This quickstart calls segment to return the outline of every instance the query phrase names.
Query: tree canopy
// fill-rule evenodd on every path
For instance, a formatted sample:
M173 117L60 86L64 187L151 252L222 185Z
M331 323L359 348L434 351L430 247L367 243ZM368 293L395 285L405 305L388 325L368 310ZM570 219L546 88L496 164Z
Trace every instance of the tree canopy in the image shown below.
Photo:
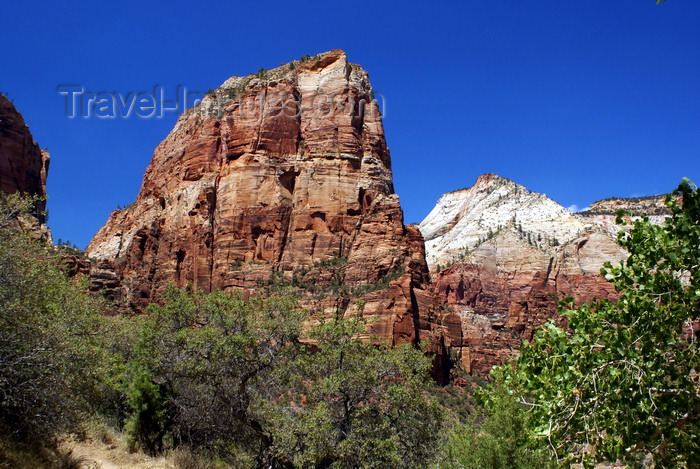
M171 288L161 304L148 307L152 318L144 324L135 351L126 391L132 412L126 427L134 443L153 453L163 450L165 442L211 453L235 465L267 467L424 467L436 457L444 412L428 393L430 361L422 351L409 345L394 348L360 341L358 334L366 326L357 319L331 318L302 335L302 321L306 316L290 293L246 299L239 294L192 292Z

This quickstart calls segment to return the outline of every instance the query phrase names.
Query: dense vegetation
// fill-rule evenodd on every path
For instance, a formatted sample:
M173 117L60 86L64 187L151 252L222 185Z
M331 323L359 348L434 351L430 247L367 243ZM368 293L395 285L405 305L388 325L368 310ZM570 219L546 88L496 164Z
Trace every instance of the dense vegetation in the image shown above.
M210 467L405 467L506 468L561 467L576 462L621 461L634 466L646 457L660 467L700 467L700 394L697 329L700 306L700 191L686 179L666 201L672 215L658 227L641 218L618 237L631 256L618 266L606 265L601 271L620 293L619 301L598 301L575 308L569 298L559 309L569 320L566 328L545 324L512 364L494 370L492 384L476 389L477 405L468 396L435 386L428 377L430 360L415 346L390 347L363 342L356 337L366 326L361 320L330 316L308 330L308 314L300 308L289 282L280 282L264 296L248 298L218 291L209 294L173 288L142 317L108 317L103 301L88 295L81 280L63 275L60 251L46 245L29 228L34 200L4 195L0 203L0 467L14 467L2 452L6 440L40 443L49 447L68 432L82 433L86 421L102 420L121 429L131 446L152 454L183 449Z
M92 364L106 362L105 350L101 347L100 335L107 327L99 300L83 294L84 286L67 280L59 270L56 255L46 244L34 238L31 231L22 229L33 221L29 214L33 209L34 200L11 196L0 199L0 422L4 432L24 438L50 438L63 431L72 429L79 418L78 413L84 401L101 392L96 377L100 370Z
M3 448L7 441L38 441L51 450L55 449L55 439L66 432L79 430L79 425L92 415L113 408L116 392L113 385L119 366L114 354L118 334L113 334L113 320L104 315L104 303L98 298L85 295L85 284L70 280L62 273L59 253L39 239L34 226L35 199L12 195L0 197L0 438L0 467L14 467L14 463L6 460Z
M225 459L228 463L250 467L423 467L435 457L443 411L429 395L428 361L421 351L410 346L392 348L364 343L355 337L365 324L357 320L333 318L309 331L307 339L300 341L304 316L291 294L245 300L239 295L190 293L173 288L169 291L162 306L152 305L149 311L152 318L141 329L127 391L132 414L126 425L130 438L151 453L161 451L165 445L186 446Z

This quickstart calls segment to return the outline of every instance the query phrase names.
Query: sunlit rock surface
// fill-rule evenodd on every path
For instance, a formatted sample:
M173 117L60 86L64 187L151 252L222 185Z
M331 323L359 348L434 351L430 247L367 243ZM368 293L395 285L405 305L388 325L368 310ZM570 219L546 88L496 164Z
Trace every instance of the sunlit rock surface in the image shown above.
M318 314L362 315L368 319L368 337L392 343L427 340L436 351L440 342L432 339L434 326L432 293L420 230L405 226L398 198L393 192L392 172L380 114L367 73L359 66L348 62L344 52L336 50L246 77L231 77L198 107L183 114L168 137L156 149L135 202L123 210L115 210L87 247L88 256L100 260L100 278L94 278L94 290L118 281L123 302L137 309L159 298L169 283L203 289L240 289L251 293L274 282L291 284L316 293L307 303Z

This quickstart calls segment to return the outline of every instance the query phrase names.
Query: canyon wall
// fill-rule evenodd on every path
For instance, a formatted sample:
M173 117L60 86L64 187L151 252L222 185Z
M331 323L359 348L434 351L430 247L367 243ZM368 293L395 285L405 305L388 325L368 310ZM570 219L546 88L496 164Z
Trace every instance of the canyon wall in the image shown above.
M93 269L93 289L104 289L129 308L140 309L152 301L157 301L169 284L205 289L241 290L252 293L276 283L298 289L315 315L361 315L368 320L367 336L391 343L429 341L436 352L440 341L431 339L434 325L432 291L420 231L403 225L403 213L393 189L391 166L380 114L367 73L359 66L348 62L344 52L337 50L244 77L232 77L205 97L201 105L184 113L166 139L156 149L137 198L128 208L114 211L89 244L87 254L99 262Z
M29 195L46 196L46 180L49 167L50 157L48 152L40 149L38 144L34 140L22 116L16 109L11 101L4 95L0 93L0 192L11 194L18 192ZM40 223L44 223L45 200L37 204L36 216Z
M598 274L603 262L624 260L626 253L616 244L615 212L620 209L649 214L652 222L661 223L668 212L661 196L628 199L612 198L594 203L584 212L573 214L552 200L494 174L481 175L472 187L444 194L420 226L405 226L398 197L394 194L390 160L379 109L366 71L348 62L344 52L336 50L251 75L230 78L180 117L170 135L156 148L136 200L127 208L114 211L87 248L89 259L74 255L64 255L69 274L90 275L92 291L101 292L125 311L141 311L150 302L159 300L169 284L190 288L236 290L249 294L262 294L282 287L295 292L311 313L309 325L332 315L365 317L368 325L364 338L393 344L423 342L435 358L435 376L442 381L452 363L473 374L486 375L493 365L504 363L548 319L563 322L556 312L558 300L570 295L579 303L597 298L615 299L615 289ZM0 190L45 196L49 154L38 147L19 113L5 96L0 95ZM40 202L36 215L40 234L50 240L42 213L46 203Z

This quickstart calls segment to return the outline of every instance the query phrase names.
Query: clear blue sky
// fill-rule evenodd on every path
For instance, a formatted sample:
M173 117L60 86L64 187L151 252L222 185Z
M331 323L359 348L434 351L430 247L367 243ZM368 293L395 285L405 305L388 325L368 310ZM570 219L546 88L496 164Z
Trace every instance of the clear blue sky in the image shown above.
M400 196L407 223L420 222L443 192L471 185L481 173L494 172L547 195L566 206L584 206L602 197L657 194L673 189L684 175L700 183L700 1L670 0L658 7L653 0L524 0L438 2L220 1L116 2L34 1L0 2L0 91L8 92L42 148L47 146L52 156L48 187L50 223L54 236L84 247L114 208L132 203L155 146L167 135L177 118L173 112L160 119L66 119L65 98L56 91L59 84L79 84L89 91L138 92L162 85L168 99L179 85L203 91L217 86L230 76L247 74L310 54L341 47L369 72L374 88L386 98L385 130L392 155L396 191Z

